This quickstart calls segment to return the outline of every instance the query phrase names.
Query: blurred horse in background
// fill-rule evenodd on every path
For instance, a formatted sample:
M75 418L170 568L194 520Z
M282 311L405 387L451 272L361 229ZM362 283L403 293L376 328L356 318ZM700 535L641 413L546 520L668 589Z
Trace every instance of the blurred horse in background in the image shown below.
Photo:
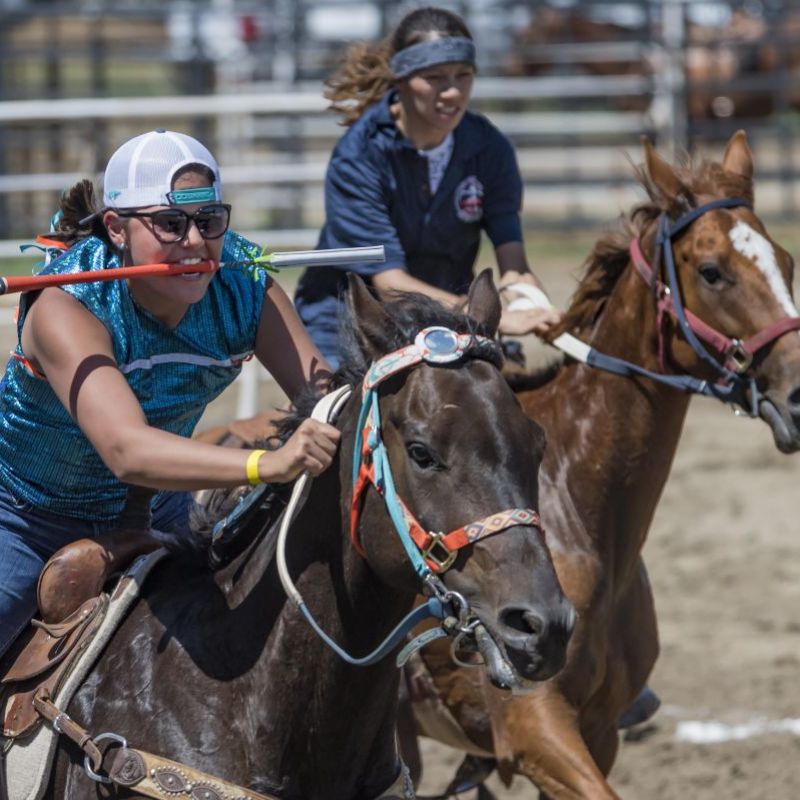
M718 24L688 20L685 29L684 71L687 115L692 120L763 117L780 109L780 81L786 81L787 105L800 109L800 47L800 12L791 9L768 16L745 5L734 9ZM536 5L529 23L517 32L506 67L508 75L584 74L594 76L637 76L651 78L664 66L660 63L661 49L653 46L661 34L660 20L645 17L625 21L586 5L554 6L545 3ZM621 110L646 112L652 100L644 94L611 96L608 101Z

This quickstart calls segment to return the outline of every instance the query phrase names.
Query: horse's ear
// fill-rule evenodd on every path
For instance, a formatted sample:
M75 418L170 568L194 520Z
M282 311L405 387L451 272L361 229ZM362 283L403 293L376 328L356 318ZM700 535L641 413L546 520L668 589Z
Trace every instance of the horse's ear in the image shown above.
M753 176L753 158L747 142L747 137L745 131L741 129L733 134L727 145L721 162L724 170L744 177L751 181Z
M348 302L352 319L362 344L368 356L372 358L385 354L389 348L388 343L392 332L395 327L383 306L372 294L361 277L353 273L348 273Z
M644 150L647 172L653 183L668 201L673 201L681 197L689 198L689 192L673 169L665 160L660 157L647 137L643 136L641 140Z
M491 270L487 268L478 274L471 284L468 297L467 314L485 327L493 337L496 332L501 318L501 305L500 298L492 277Z

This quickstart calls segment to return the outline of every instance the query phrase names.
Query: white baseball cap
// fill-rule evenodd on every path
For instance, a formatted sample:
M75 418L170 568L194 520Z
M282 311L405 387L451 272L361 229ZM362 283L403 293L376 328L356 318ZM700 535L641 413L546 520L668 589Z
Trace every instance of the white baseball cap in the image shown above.
M203 202L218 202L222 200L221 183L217 162L207 148L194 138L182 133L159 129L132 138L116 150L109 160L104 177L104 205L108 208L130 208ZM182 190L174 190L172 185L176 172L190 165L200 165L209 169L214 177L212 186Z

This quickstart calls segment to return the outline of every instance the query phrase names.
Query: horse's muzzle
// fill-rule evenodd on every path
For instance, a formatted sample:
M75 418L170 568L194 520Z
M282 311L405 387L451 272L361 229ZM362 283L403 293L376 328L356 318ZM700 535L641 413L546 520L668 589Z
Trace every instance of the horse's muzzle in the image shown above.
M759 416L770 426L776 446L781 453L790 454L800 450L800 387L789 394L785 404L775 402L770 398L762 399L759 405Z
M508 662L522 678L532 681L546 680L556 674L565 664L567 647L576 619L574 608L567 599L563 598L560 604L547 615L537 608L522 606L509 606L501 610L498 616L499 624L495 632L505 651Z

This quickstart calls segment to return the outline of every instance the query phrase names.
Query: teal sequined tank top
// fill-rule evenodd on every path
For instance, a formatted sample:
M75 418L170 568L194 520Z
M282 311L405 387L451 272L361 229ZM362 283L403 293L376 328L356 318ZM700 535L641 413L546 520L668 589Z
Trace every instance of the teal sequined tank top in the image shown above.
M252 274L225 267L217 272L201 302L191 305L181 322L172 330L135 304L123 280L63 286L101 321L111 335L116 362L138 400L150 425L186 437L191 435L203 411L239 374L243 360L253 355L257 328L270 278L262 268ZM19 342L0 386L0 483L15 497L51 513L97 521L110 520L118 516L124 504L127 489L107 468L44 378L35 376L26 364ZM120 266L119 259L97 237L81 241L45 268L44 273L98 270ZM246 260L253 244L231 231L224 240L221 261ZM17 331L20 338L28 302L22 295Z

